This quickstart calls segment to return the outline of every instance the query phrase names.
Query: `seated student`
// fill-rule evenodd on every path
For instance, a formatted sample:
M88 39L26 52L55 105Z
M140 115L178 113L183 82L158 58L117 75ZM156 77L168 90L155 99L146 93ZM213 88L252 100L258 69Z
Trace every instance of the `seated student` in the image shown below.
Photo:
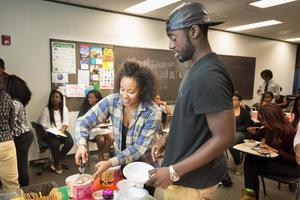
M260 103L257 103L252 106L256 108L257 111L260 107L260 106L264 105L268 103L272 103L274 100L274 96L272 92L266 92L266 93L262 95L262 99L261 99Z
M154 102L161 108L162 112L162 123L165 128L166 124L167 118L168 115L172 115L171 109L169 107L166 102L162 101L161 102L161 98L159 94L158 93L154 99Z
M29 102L31 98L31 92L26 83L26 82L17 76L13 75L8 75L6 85L6 91L11 97L13 101L14 107L15 117L15 121L16 125L13 128L14 136L14 140L16 148L17 156L18 171L19 175L18 179L21 187L28 186L29 184L28 161L28 152L33 140L33 134L30 130L30 128L27 123L27 120L25 107Z
M74 143L71 135L67 130L69 122L68 121L68 110L66 106L64 106L62 93L57 90L52 90L49 97L48 104L42 111L40 119L40 122L46 129L51 128L56 128L60 130L66 137L58 136L48 132L47 137L46 135L45 141L49 144L52 156L53 156L54 162L51 166L52 170L59 174L62 174L61 160L64 159L73 146ZM63 146L60 150L60 144L63 144Z
M108 152L110 148L114 141L112 130L108 128L102 128L104 129L97 128L95 128L90 131L91 133L89 137L89 140L95 141L97 145L98 149L98 156L100 161L105 160L104 155L104 153ZM102 96L100 92L96 90L93 90L89 91L81 106L80 113L79 111L78 118L82 116L92 108L98 102L102 99Z
M151 154L151 148L161 123L161 112L159 108L153 101L156 94L156 78L150 68L142 67L137 63L133 62L125 62L124 66L117 76L116 79L115 91L119 91L117 93L107 96L100 101L87 113L76 121L75 130L75 136L78 147L75 157L75 161L79 165L81 161L86 162L87 158L86 140L89 135L89 130L95 127L104 120L111 118L113 126L113 132L115 139L114 145L116 155L108 160L99 162L95 165L98 169L95 174L100 175L110 167L120 165L124 166L129 163L136 161L142 161L152 163ZM149 192L154 194L154 189Z
M233 145L239 144L243 142L243 140L247 138L247 133L248 135L247 129L251 124L252 123L249 111L241 106L240 104L242 100L242 96L238 94L234 94L232 98L233 100L233 104L236 121L236 128L235 137ZM231 147L229 150L233 158L234 162L236 166L236 173L239 174L241 173L241 153Z
M274 175L290 177L300 177L300 168L297 164L295 159L295 155L293 147L293 142L296 132L296 131L287 121L283 112L279 106L275 104L270 103L265 105L261 106L258 112L258 118L262 124L264 126L251 131L251 138L259 141L264 138L265 142L260 145L261 147L270 151L278 154L278 157L274 158L270 158L246 154L244 166L244 174L245 188L251 189L255 191L257 200L259 199L259 175Z

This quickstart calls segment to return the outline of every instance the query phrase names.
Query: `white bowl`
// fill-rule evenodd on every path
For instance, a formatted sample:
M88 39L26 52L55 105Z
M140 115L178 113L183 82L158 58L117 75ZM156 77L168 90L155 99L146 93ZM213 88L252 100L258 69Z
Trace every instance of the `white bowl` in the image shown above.
M155 168L149 164L142 162L132 162L124 167L123 171L123 175L132 182L138 185L142 185L143 184L149 180L149 170L151 170Z
M129 188L124 188L119 191L118 194L118 200L147 200L149 195L148 191L142 188L132 187L127 187Z
M127 179L125 179L118 181L116 184L116 185L120 191L122 189L124 188L133 187L136 185L134 183Z
M255 147L259 145L261 143L258 141L245 139L244 141L247 146L251 147Z

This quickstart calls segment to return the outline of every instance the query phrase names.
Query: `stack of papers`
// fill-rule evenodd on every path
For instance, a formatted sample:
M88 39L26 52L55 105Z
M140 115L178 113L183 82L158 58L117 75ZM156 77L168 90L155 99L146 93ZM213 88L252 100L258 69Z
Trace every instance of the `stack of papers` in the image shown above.
M48 128L46 131L53 134L58 136L67 137L64 133L57 128Z

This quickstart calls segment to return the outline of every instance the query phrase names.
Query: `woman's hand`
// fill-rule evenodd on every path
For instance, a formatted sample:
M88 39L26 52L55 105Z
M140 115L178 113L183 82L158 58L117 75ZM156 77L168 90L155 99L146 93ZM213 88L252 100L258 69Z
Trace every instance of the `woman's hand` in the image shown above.
M257 127L248 127L247 130L249 133L254 134L256 133Z
M60 130L63 134L68 127L67 125L63 125Z
M162 136L152 147L151 150L151 154L153 161L155 161L163 156L162 155L162 154L165 148L167 140L167 136L166 135Z
M82 159L83 164L84 162L85 164L88 159L88 155L86 147L85 147L82 143L78 148L75 155L75 161L78 166L80 166L81 162Z
M95 167L98 170L92 175L94 180L96 179L96 177L102 176L100 175L108 169L108 168L112 167L112 164L110 160L105 160L107 161L101 161L96 164Z

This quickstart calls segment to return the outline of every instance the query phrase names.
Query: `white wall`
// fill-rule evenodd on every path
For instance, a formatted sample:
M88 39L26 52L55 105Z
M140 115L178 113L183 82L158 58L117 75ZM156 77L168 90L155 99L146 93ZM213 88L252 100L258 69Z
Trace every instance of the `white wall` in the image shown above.
M255 57L256 59L255 79L254 84L254 99L250 101L246 101L251 105L258 101L259 97L256 93L258 86L262 83L262 79L260 77L260 72L265 69L271 69L273 73L273 79L280 84L283 89L282 94L292 94L294 76L297 46L289 43L263 39L225 32L215 31L209 31L209 37L212 48L219 54L242 56Z
M130 46L164 49L168 49L168 39L165 33L165 26L164 22L157 21L123 15L92 10L54 3L37 0L1 0L0 7L0 35L6 34L12 36L12 46L4 46L0 45L0 56L5 60L8 73L15 74L26 80L33 93L32 99L27 108L28 114L28 122L33 121L38 119L41 109L46 105L50 91L50 65L49 38L61 39ZM279 82L283 89L283 93L291 93L292 89L296 52L296 45L280 42L244 36L217 31L209 31L209 37L213 50L220 54L229 55L249 56L256 57L256 76L254 90L256 90L261 81L259 75L261 70L268 68L272 70L274 74L274 79ZM70 131L73 132L77 112L70 112ZM35 152L31 152L31 158L36 158Z

